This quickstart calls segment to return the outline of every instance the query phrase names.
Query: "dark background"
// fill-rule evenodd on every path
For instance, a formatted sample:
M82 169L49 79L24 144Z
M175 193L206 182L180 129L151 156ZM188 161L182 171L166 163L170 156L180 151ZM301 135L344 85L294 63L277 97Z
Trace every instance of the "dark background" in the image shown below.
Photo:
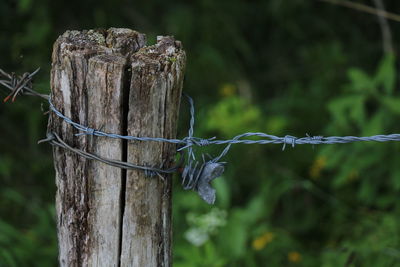
M124 0L106 1L1 0L0 5L0 69L21 73L41 67L34 84L35 89L44 93L49 93L50 56L54 40L66 30L115 27L131 28L147 34L150 44L159 35L173 35L184 44L188 59L184 91L194 98L197 112L195 136L229 138L242 132L261 131L276 135L366 135L400 133L400 101L397 59L400 23L388 21L393 40L382 40L382 31L377 16L320 1L278 0L259 1L255 0L133 1ZM204 204L195 193L183 191L176 176L174 190L174 266L394 266L400 264L400 208L399 204L400 182L400 144L393 142L314 146L289 146L283 151L281 145L236 145L224 160L229 162L224 176L213 182L218 191L216 206ZM0 103L0 266L57 266L57 251L54 203L55 189L51 150L48 144L37 145L37 141L45 136L47 118L41 109L42 101L31 97L19 97L15 103ZM185 137L188 121L188 106L182 104L179 137ZM383 0L387 11L400 14L400 1ZM216 155L223 147L205 147L206 152ZM383 49L384 42L393 46L393 52ZM375 6L372 0L355 2ZM0 97L6 97L6 90L1 90Z

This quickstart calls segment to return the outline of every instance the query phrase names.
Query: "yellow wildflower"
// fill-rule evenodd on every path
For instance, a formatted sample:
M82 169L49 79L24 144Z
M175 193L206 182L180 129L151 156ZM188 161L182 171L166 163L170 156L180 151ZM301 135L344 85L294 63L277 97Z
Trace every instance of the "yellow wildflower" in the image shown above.
M300 253L296 251L291 251L293 252L289 252L288 255L288 260L293 263L297 263L301 261L301 255Z
M267 232L253 240L252 245L252 247L256 250L260 250L264 248L268 243L272 242L272 241L274 238L274 234L271 232Z
M236 89L235 85L234 85L230 83L226 83L222 85L220 89L220 94L225 97L227 97L231 96L235 94Z
M326 165L326 161L327 161L326 157L322 156L316 159L311 166L310 169L309 174L310 172L310 177L316 179L314 178L318 178L321 176L321 172Z

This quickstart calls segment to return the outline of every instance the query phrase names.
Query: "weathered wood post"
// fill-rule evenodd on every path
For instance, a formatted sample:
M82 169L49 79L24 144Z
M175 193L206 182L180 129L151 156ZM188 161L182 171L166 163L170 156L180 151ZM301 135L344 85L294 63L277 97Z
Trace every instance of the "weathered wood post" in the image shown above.
M146 39L144 35L128 29L112 28L108 30L68 31L58 38L54 45L51 76L52 100L56 108L74 121L105 132L126 135L175 138L185 62L185 54L179 42L170 37L159 37L156 45L146 47ZM59 262L61 266L171 266L171 176L163 174L163 180L158 177L146 177L143 171L127 171L85 158L54 146L54 156L57 188L56 201L59 254ZM116 139L86 135L76 136L77 130L52 113L49 122L49 131L56 133L69 145L103 157L131 162L139 165L169 168L173 163L176 147L165 143L124 141Z

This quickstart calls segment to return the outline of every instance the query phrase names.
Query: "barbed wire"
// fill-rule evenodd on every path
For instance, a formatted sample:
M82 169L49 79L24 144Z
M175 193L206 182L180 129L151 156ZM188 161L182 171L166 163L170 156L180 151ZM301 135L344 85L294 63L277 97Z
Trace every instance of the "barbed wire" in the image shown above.
M127 162L112 159L108 159L70 146L61 139L59 135L53 132L48 132L46 138L38 141L38 144L48 142L53 146L57 146L70 151L88 159L96 160L109 165L123 169L132 170L136 169L144 171L146 176L151 177L158 175L162 179L160 173L169 174L178 171L182 166L184 162L184 157L181 152L180 162L176 166L166 169L137 165ZM50 96L45 94L41 94L32 89L32 78L39 72L40 68L31 73L27 72L20 76L18 76L14 73L9 74L0 68L0 76L7 79L0 79L0 84L12 91L3 100L4 103L11 99L13 103L17 96L21 94L35 96L39 97L48 101L52 110L58 115L64 116L56 110L50 100ZM78 124L71 121L71 122L76 128L80 129Z
M39 140L38 144L45 142L49 142L52 145L54 145L70 151L79 155L87 159L96 160L109 165L123 169L130 170L136 169L137 170L141 170L145 172L146 176L153 176L158 175L161 173L170 174L175 172L181 167L184 162L184 157L181 155L179 163L175 166L167 169L163 169L154 167L143 166L137 165L127 162L119 161L120 160L109 159L78 149L72 147L62 140L59 135L53 132L48 132L46 139Z
M327 137L321 136L311 136L307 134L305 137L297 137L289 135L281 137L260 132L247 132L236 136L231 139L222 140L218 140L214 137L206 139L197 137L193 137L194 117L194 113L191 112L191 120L190 124L189 135L182 139L171 139L155 137L143 137L123 135L108 133L76 123L56 109L49 98L50 109L58 116L81 132L75 135L90 135L128 140L133 141L141 141L162 142L185 145L181 148L179 150L187 149L193 146L226 145L228 145L218 157L218 161L221 157L225 156L233 144L283 144L282 150L285 150L287 144L293 147L297 145L308 144L314 145L325 144L340 144L367 141L383 142L392 141L400 141L400 134L376 135L363 137L351 136L331 136ZM257 137L264 138L259 140L245 139L241 139L247 137ZM194 109L193 100L188 96L191 106L191 110ZM192 158L192 152L190 152Z
M21 76L17 76L14 72L10 74L0 69L0 76L7 79L0 79L0 84L12 91L8 96L4 98L3 102L7 102L12 96L12 102L14 102L16 98L19 94L31 95L39 97L48 100L50 95L41 94L32 89L32 80L35 75L39 72L40 68L31 73L27 72Z
M122 135L113 133L107 133L76 122L66 116L57 109L52 102L49 95L41 94L32 89L32 78L40 70L38 69L31 73L25 73L21 76L17 77L14 73L9 74L0 69L0 75L7 79L0 80L0 84L12 91L4 100L5 103L11 98L13 102L19 94L23 94L36 96L48 101L50 110L66 123L74 127L78 132L75 136L87 135L143 142L162 142L174 144L181 146L176 151L181 152L180 163L173 167L168 169L136 165L131 163L105 158L99 156L70 146L60 138L57 133L51 132L47 134L47 138L39 141L39 143L48 142L52 145L57 146L70 151L88 159L96 160L112 166L124 169L136 169L144 171L147 176L153 176L158 175L162 178L159 173L171 173L182 170L182 182L183 188L187 190L191 189L197 191L202 198L207 202L211 204L215 202L215 190L210 186L210 182L214 179L222 175L226 162L219 162L229 151L234 144L283 144L282 149L284 151L287 145L294 147L297 145L306 144L316 145L323 144L339 144L372 141L377 142L400 141L400 134L376 135L364 137L350 136L313 136L307 135L299 138L294 136L288 135L281 137L260 132L247 132L236 136L231 139L219 140L214 137L206 139L194 136L195 113L194 102L192 98L184 93L184 95L188 100L190 107L190 118L188 136L181 139L173 139L158 137L149 137ZM196 160L194 146L209 146L212 145L227 145L218 156L214 158L210 157L207 161L204 154L202 154L202 162ZM187 149L187 157L186 162L182 152ZM258 140L248 139L254 137L259 138Z

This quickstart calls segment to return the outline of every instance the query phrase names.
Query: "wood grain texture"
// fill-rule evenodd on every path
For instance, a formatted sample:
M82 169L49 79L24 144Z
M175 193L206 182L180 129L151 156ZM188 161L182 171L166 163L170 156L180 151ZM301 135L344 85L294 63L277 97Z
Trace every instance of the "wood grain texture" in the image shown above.
M185 66L185 54L181 47L181 43L176 41L171 37L158 37L157 44L153 46L143 48L131 56L131 77L129 101L128 130L128 135L155 137L176 138L177 119L183 80L183 73ZM125 207L123 216L121 266L171 266L171 175L165 175L161 178L157 176L149 178L141 171L132 170L127 172L125 199ZM176 150L175 145L156 142L128 142L128 161L139 165L163 167L170 167L173 161Z
M58 38L54 45L52 60L51 85L52 89L52 100L57 109L77 122L109 132L123 133L124 110L123 106L124 100L125 70L130 56L146 43L144 35L125 29L110 29L106 31L69 31ZM123 172L119 169L88 160L59 148L54 148L54 157L57 189L56 198L57 224L59 247L59 262L61 266L118 266L120 257L121 200ZM57 133L70 145L102 156L122 160L124 149L122 140L99 138L85 136L75 137L77 131L52 114L49 123L49 130Z
M146 39L144 35L128 29L112 28L108 30L68 31L57 39L53 48L51 78L52 100L56 108L74 121L105 132L143 136L175 138L185 62L185 54L179 42L170 37L159 37L156 45L145 47ZM55 146L53 151L55 164L57 192L56 197L57 224L60 266L171 266L171 175L146 177L142 171L127 171L83 158ZM128 142L112 138L88 136L74 136L79 132L51 113L48 130L56 133L69 145L110 159L125 160L141 165L169 168L173 163L176 147L170 144L149 142Z

